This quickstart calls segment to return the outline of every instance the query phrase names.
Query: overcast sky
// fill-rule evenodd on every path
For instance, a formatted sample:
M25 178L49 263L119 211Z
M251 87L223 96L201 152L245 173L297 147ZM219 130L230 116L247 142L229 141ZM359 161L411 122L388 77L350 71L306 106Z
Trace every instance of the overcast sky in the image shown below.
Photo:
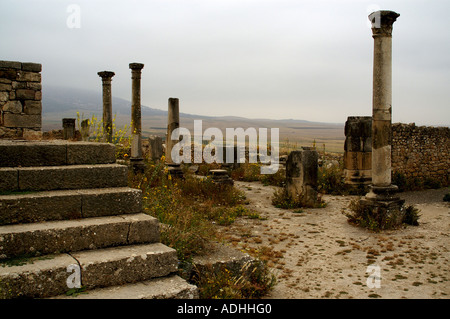
M240 116L252 118L291 119L344 123L348 116L372 115L372 89L373 41L367 17L372 12L380 9L400 12L393 32L393 122L415 123L419 125L450 125L450 0L398 0L380 1L350 0L346 1L330 0L129 0L125 1L101 0L78 1L50 0L0 0L0 60L43 63L43 95L48 84L101 91L101 81L96 72L106 70L114 71L112 91L114 96L131 100L131 72L128 65L131 61L145 64L142 74L142 105L166 110L168 97L180 98L180 112L216 116ZM80 10L78 21L76 11L72 11L72 3Z

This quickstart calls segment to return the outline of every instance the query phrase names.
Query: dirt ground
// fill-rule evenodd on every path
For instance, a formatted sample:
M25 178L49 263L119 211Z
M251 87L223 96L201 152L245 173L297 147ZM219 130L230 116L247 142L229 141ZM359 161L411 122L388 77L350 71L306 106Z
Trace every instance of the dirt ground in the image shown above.
M219 229L227 241L237 248L253 255L258 254L265 257L277 278L277 285L267 298L282 299L326 298L384 298L388 299L411 298L450 298L449 238L450 234L450 204L442 200L448 188L415 192L402 193L401 197L405 199L407 204L414 204L420 211L419 226L411 226L398 230L375 233L349 224L342 212L355 196L333 196L325 195L323 198L327 204L325 208L305 209L301 212L275 208L271 203L271 197L277 187L265 186L258 182L235 182L236 187L244 191L249 201L248 209L253 213L258 213L260 218L239 218L231 225Z

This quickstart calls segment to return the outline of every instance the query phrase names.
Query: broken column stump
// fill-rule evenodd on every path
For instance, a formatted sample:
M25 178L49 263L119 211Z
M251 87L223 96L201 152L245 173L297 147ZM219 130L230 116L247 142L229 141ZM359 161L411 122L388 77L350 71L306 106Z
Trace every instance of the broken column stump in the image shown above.
M346 137L344 147L344 180L347 185L353 185L357 186L370 184L372 180L371 175L372 145L372 117L368 116L350 116L345 123L345 135Z
M317 151L310 147L303 147L301 151L293 151L290 153L286 162L286 192L293 198L300 199L303 205L309 207L316 207L320 202L317 190L318 182L317 184L318 170L318 155Z

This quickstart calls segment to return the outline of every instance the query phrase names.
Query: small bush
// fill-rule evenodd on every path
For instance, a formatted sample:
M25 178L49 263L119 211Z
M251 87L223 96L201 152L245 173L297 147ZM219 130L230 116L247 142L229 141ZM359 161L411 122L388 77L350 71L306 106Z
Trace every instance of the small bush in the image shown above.
M450 202L450 193L448 193L444 195L443 200L444 201Z
M405 213L403 221L404 223L410 225L417 226L419 225L418 220L420 216L419 214L419 210L413 206L411 205L404 207L405 211Z
M398 210L392 210L390 211L383 207L374 207L360 204L360 200L357 199L350 202L349 207L350 213L344 212L347 218L349 223L377 232L383 230L399 228L403 223L418 226L419 210L411 206L403 206Z
M319 196L313 206L312 204L307 203L304 197L300 195L294 197L290 195L286 188L281 188L274 193L272 197L272 205L278 208L287 209L295 209L304 207L317 208L321 207L325 207L325 204Z
M343 181L343 171L341 167L336 165L332 165L331 167L327 167L323 166L318 168L318 190L323 193L334 195L341 195L346 193L346 186Z
M199 289L199 294L201 299L249 299L260 298L267 294L274 286L276 281L275 277L269 270L265 263L258 261L246 262L237 272L226 267L222 267L219 269L214 269L211 267L206 271L204 270L197 272L193 279L193 283L197 285Z

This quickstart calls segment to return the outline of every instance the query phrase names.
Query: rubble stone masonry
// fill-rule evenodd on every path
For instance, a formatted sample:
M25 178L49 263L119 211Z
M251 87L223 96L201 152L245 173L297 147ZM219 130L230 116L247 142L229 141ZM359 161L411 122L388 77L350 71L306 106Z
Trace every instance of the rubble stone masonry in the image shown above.
M392 125L392 169L394 173L399 172L409 179L413 179L417 178L423 181L430 180L440 182L442 186L446 186L450 185L449 177L450 173L450 127L435 127L417 126L413 123L409 124L396 123Z
M0 138L28 138L32 139L41 136L42 116L42 101L41 72L42 68L41 64L33 63L25 63L13 61L0 61Z

